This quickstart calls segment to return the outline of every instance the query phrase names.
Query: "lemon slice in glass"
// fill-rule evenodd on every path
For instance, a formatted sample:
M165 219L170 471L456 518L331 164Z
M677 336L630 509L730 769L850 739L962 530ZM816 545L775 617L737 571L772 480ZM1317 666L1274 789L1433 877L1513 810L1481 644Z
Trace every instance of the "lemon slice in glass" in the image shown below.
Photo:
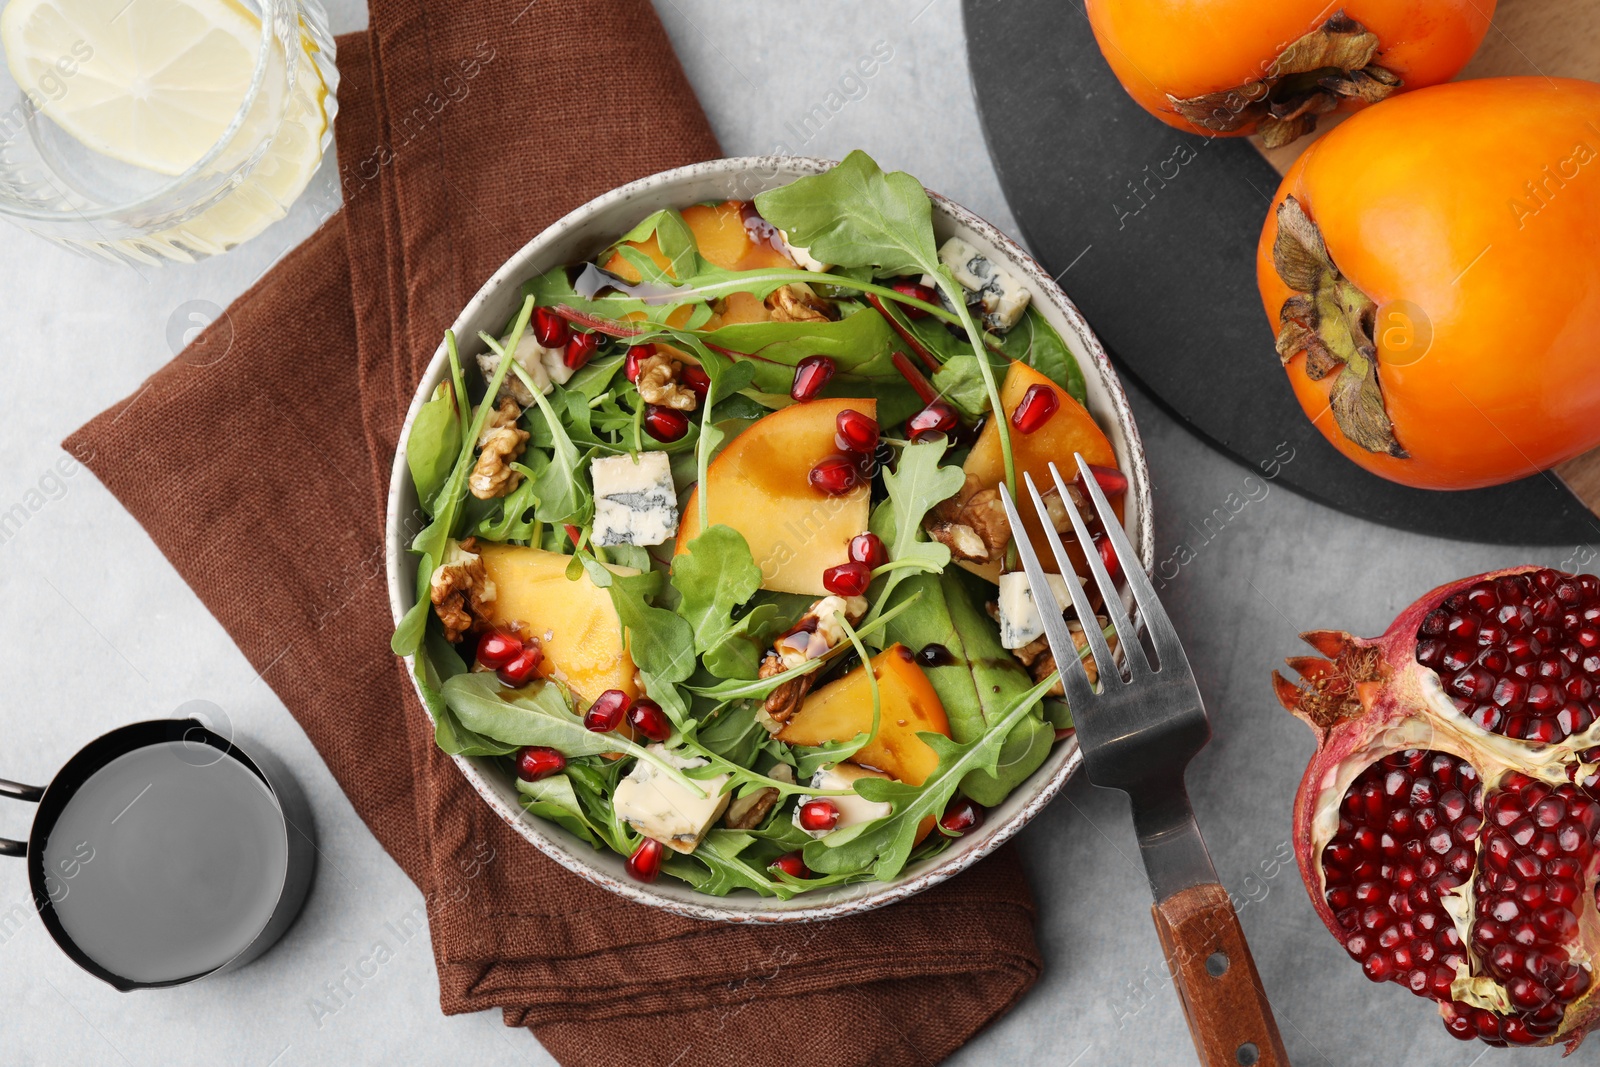
M180 175L193 166L226 131L244 103L261 49L262 23L249 12L227 0L11 0L0 15L0 38L12 75L48 118L81 143L114 159L164 175ZM72 63L77 69L68 81L57 74L60 63Z

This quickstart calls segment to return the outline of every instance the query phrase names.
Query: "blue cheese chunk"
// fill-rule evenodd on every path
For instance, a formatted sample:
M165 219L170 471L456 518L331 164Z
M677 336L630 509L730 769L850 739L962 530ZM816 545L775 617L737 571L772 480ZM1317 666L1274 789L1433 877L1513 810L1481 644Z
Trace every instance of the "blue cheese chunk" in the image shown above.
M542 394L549 395L555 386L565 384L575 372L565 364L564 351L560 348L546 348L540 344L530 329L525 329L513 355L515 362L523 368ZM508 371L500 391L500 397L511 396L525 409L534 403L534 395L514 369ZM499 365L500 356L491 350L478 355L477 362L486 382L491 380ZM509 335L501 339L502 347L509 344Z
M815 838L820 838L838 830L887 817L892 813L892 805L886 802L873 802L852 792L848 795L818 797L800 795L793 818L795 827ZM810 783L812 788L827 790L850 790L857 780L868 777L888 779L888 775L878 771L843 763L817 770ZM839 811L838 821L830 831L807 831L799 822L799 809L814 799L825 799Z
M1017 324L1029 305L1031 294L1015 274L991 261L966 242L958 238L950 238L939 249L940 259L958 282L974 296L981 307L984 328L1001 334Z
M679 520L677 498L667 453L651 450L636 456L622 455L597 459L591 463L590 471L595 499L593 543L599 546L631 545L650 546L658 545L675 536Z
M1044 625L1025 572L1018 571L1000 575L999 579L998 618L1002 646L1008 649L1022 648L1044 635ZM1069 590L1063 577L1058 574L1048 574L1047 578L1052 592L1063 610L1072 603Z
M731 776L724 774L694 781L706 794L700 798L648 760L639 759L629 774L618 783L612 799L615 813L637 832L681 853L691 853L728 806L731 796L722 793ZM709 762L703 758L682 758L660 744L651 744L647 750L676 768L685 770L706 766Z

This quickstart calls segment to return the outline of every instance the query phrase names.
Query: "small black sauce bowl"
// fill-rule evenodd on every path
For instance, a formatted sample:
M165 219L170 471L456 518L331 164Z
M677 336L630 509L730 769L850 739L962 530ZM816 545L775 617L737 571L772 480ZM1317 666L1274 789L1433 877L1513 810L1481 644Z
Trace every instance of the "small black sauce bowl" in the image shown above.
M299 787L282 763L258 747L248 754L235 742L214 732L197 719L156 719L120 727L92 741L67 761L47 787L40 788L0 779L0 795L39 804L27 842L0 838L0 854L27 858L31 896L46 929L61 949L82 968L121 991L182 985L213 975L236 970L260 956L287 932L303 906L317 864L310 809ZM277 901L268 918L246 947L226 962L200 973L158 982L135 981L110 972L82 951L64 930L47 887L44 863L45 843L70 799L93 774L119 757L142 747L176 741L185 745L185 761L202 766L229 756L259 778L277 805L287 845L287 860Z

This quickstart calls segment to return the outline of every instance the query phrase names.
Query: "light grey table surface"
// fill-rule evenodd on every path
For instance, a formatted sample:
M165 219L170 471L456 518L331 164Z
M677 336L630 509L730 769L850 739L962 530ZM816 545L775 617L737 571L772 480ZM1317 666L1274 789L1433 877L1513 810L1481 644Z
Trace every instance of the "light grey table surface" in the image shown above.
M421 897L355 814L298 726L138 526L88 472L53 476L62 438L170 359L186 330L207 320L311 230L338 200L329 166L290 217L229 256L197 265L134 271L76 257L13 229L0 230L0 320L7 338L0 426L0 513L23 503L27 522L0 535L0 670L11 694L0 706L0 776L41 783L87 739L125 722L170 714L188 701L205 700L293 764L314 805L324 862L303 916L279 948L245 970L183 989L122 995L83 974L56 951L29 905L23 864L0 861L0 1064L235 1064L253 1067L357 1063L553 1063L527 1032L503 1028L498 1013L444 1018L427 938L399 939L392 930L421 915ZM1372 987L1316 920L1289 856L1289 806L1313 738L1273 702L1266 676L1306 628L1328 626L1375 634L1403 606L1438 582L1513 562L1561 563L1588 548L1520 550L1438 541L1376 527L1317 506L1220 457L1135 392L1133 399L1154 476L1158 558L1190 558L1164 592L1206 695L1217 737L1190 770L1190 789L1223 882L1249 902L1240 913L1296 1065L1553 1063L1559 1052L1499 1053L1449 1039L1429 1005L1394 986ZM656 0L674 43L728 155L780 151L836 157L858 146L1016 232L983 145L968 78L958 0L783 6L746 0ZM962 1064L1193 1064L1194 1053L1163 965L1124 800L1076 781L1018 839L1035 895L1045 971L1032 993L950 1061ZM880 40L893 56L863 85L845 76ZM24 836L31 807L0 802L0 836ZM364 8L336 0L330 14L339 33L365 25ZM393 957L366 978L354 974L382 941ZM195 427L217 436L220 462L239 446L222 427ZM828 119L803 125L818 105Z

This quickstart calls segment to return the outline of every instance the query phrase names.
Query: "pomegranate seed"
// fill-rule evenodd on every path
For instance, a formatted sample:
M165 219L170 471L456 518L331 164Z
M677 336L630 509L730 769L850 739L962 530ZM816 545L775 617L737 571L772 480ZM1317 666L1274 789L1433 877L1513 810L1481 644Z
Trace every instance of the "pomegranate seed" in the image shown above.
M552 349L565 347L573 332L568 323L551 308L537 307L533 310L532 325L535 338L541 346Z
M1114 547L1107 536L1103 533L1095 533L1094 538L1094 543L1110 578L1115 582L1122 580L1123 576L1122 566L1118 558Z
M693 391L701 405L705 402L711 383L710 378L701 367L686 364L681 367L680 375L681 381Z
M587 729L594 732L608 732L616 729L621 723L631 704L630 698L620 690L612 689L605 691L591 704L584 717L584 724Z
M542 660L542 651L536 643L525 646L517 656L496 671L498 678L504 685L515 688L525 685L533 678Z
M892 282L890 287L903 296L936 305L939 303L938 294L930 287L908 278L902 277ZM919 319L925 317L930 313L914 306L901 305L900 310L908 319Z
M811 832L831 831L839 821L839 810L830 800L818 798L804 804L799 808L798 821L801 828Z
M605 338L598 332L573 334L564 348L563 361L568 368L575 370L580 369L588 363Z
M802 879L809 879L813 874L805 864L800 851L793 851L780 856L769 864L769 868L778 871L793 878Z
M645 838L624 864L629 875L640 882L653 883L659 875L664 853L664 846L657 840Z
M492 632L481 639L477 649L476 658L478 663L490 669L498 669L512 662L523 650L523 642L515 636L498 632Z
M688 430L689 422L685 412L674 409L647 403L643 420L646 431L655 439L667 443L674 442L684 437Z
M630 383L636 383L640 375L642 362L655 354L656 350L654 345L649 343L631 346L625 359L624 368L625 376Z
M844 597L863 595L871 581L871 569L867 564L853 561L824 569L822 583L829 592Z
M808 401L815 398L835 374L836 366L832 359L824 356L811 356L798 361L790 394L793 399L800 402Z
M563 771L567 762L563 754L556 749L545 746L526 746L517 753L516 762L518 777L525 781L533 782Z
M948 833L959 836L976 829L983 824L986 810L966 797L961 797L949 806L940 820L941 827Z
M863 564L872 569L882 566L889 561L888 552L881 538L870 532L855 536L849 543L849 557L852 561Z
M1109 498L1124 495L1129 487L1128 477L1118 469L1094 465L1090 465L1089 469L1100 489ZM1081 472L1075 479L1081 488L1083 481Z
M639 699L632 704L625 713L628 722L634 729L652 741L663 742L670 737L672 730L671 722L657 702L649 699Z
M875 419L853 409L845 409L839 413L836 419L836 445L843 451L865 454L874 454L877 448L879 437L879 426Z
M1028 388L1010 418L1012 425L1024 434L1031 434L1043 426L1053 416L1060 406L1060 401L1053 387L1042 384L1034 384Z
M839 495L848 492L860 482L860 473L857 461L846 455L835 453L824 458L811 469L808 478L811 485L820 491L829 495Z
M920 441L937 434L950 435L959 424L959 416L952 406L942 401L934 401L911 418L907 423L910 440Z

